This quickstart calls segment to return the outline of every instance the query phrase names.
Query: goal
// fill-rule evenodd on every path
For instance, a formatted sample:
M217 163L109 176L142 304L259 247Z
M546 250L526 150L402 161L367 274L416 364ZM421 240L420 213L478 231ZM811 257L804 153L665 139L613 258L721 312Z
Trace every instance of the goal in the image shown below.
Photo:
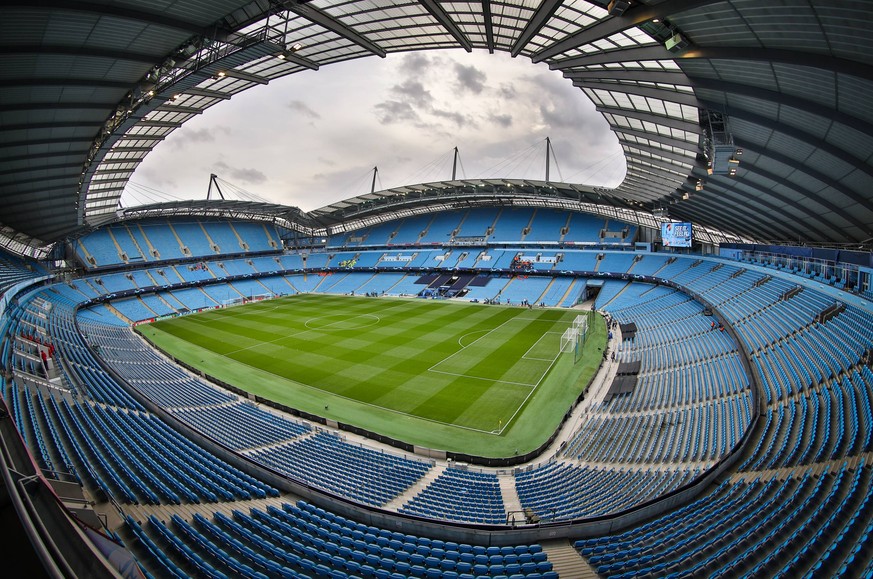
M584 337L587 333L588 325L588 319L587 315L577 315L574 319L571 325L571 328L577 330L577 332L583 336L582 340L584 343Z
M577 315L571 323L571 327L566 330L561 337L560 348L561 353L572 351L574 355L574 363L576 363L581 359L582 349L586 341L588 328L588 315Z
M268 294L261 294L253 295L246 299L247 302L254 302L272 299L275 295L267 293Z
M239 296L227 299L222 301L221 307L226 308L249 303L271 299L275 296L272 294L255 294L257 295L245 296Z
M231 298L222 301L222 308L226 308L241 305L247 302L247 298L242 296Z
M562 353L566 352L575 347L578 339L578 332L575 328L570 328L566 329L561 338L560 345L560 352Z

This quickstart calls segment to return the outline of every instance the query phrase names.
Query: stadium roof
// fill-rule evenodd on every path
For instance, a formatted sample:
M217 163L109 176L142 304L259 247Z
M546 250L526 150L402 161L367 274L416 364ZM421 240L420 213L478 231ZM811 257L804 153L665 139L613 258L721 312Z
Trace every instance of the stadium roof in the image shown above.
M597 0L358 1L188 0L141 2L136 0L12 2L0 7L0 230L6 238L37 246L116 218L120 194L138 164L153 147L190 118L244 90L279 77L341 61L413 50L454 48L509 52L557 70L595 102L623 146L628 167L626 179L617 189L597 191L604 205L647 211L665 209L672 218L685 219L744 238L855 244L873 239L873 43L873 3L866 1L786 0L641 0L611 3ZM718 144L731 146L729 171L707 172ZM333 207L311 213L321 223L341 216L348 206Z

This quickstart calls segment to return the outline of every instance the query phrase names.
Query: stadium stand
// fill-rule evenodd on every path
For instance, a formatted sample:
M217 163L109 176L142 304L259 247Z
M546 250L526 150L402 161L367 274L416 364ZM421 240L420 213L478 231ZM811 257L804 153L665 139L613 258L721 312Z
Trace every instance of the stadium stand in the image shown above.
M451 240L454 232L459 226L465 214L455 211L435 213L429 222L425 233L419 241L420 244L443 244Z
M701 257L577 249L533 250L508 236L532 211L510 217L495 232L510 241L504 250L473 245L451 250L308 252L229 259L220 254L181 263L98 273L37 291L11 310L12 336L24 326L47 338L41 345L24 339L3 346L15 377L2 385L18 429L42 469L72 473L92 492L129 507L234 503L277 495L277 490L236 469L190 441L137 401L146 400L192 431L253 464L333 496L419 518L463 524L503 526L512 507L502 487L511 488L526 516L545 523L614 516L693 485L735 451L753 426L757 411L736 335L761 381L763 410L753 439L729 479L662 519L681 525L674 534L648 522L614 535L576 541L575 548L598 574L623 576L702 571L716 575L786 573L826 566L859 573L864 531L870 524L864 510L870 489L866 453L873 451L873 374L863 362L873 345L873 313L840 302L785 269ZM129 328L130 323L215 307L245 296L306 292L416 295L429 285L464 289L469 300L572 306L596 290L594 307L609 314L616 325L633 323L635 332L612 345L617 364L639 363L634 388L590 402L584 419L549 460L499 476L475 468L434 470L431 462L363 446L322 428L255 405L172 364L145 345ZM126 537L136 537L136 552L159 569L195 568L286 575L354 573L368 567L388 573L512 573L535 577L554 572L550 562L519 558L500 562L440 551L434 556L383 545L377 556L362 545L363 560L350 545L345 558L319 533L308 550L291 547L300 537L266 518L306 506L286 504L248 511L204 510L191 517L126 516ZM451 226L455 219L499 223L504 213L469 210L463 216L410 220L408 229ZM49 388L38 350L49 343L56 349L56 372L67 394ZM745 515L751 523L706 535L702 516L715 506L720 520ZM272 530L267 534L278 551L253 545L254 521ZM566 274L573 270L636 277L592 281ZM167 223L163 234L195 239L198 229ZM163 445L190 451L200 458L182 467L179 453L162 453ZM799 536L827 536L820 546L802 548ZM731 547L735 533L750 537L748 550ZM235 230L229 225L218 236L226 246ZM682 551L668 549L677 536L684 540ZM676 285L642 283L642 275ZM723 318L708 317L705 307L715 307ZM473 269L452 279L458 267ZM736 334L719 329L723 319ZM22 269L23 280L37 271ZM245 234L264 235L254 226Z
M470 209L466 211L440 213L434 216L420 216L389 222L330 238L327 247L370 246L445 244L450 241L480 243L515 243L519 242L554 243L558 241L591 246L632 245L637 229L626 224L614 224L610 233L606 221L584 214L522 207L501 209L483 208ZM618 237L604 236L605 232Z
M31 260L26 260L5 252L0 251L0 297L8 289L17 284L46 274L46 272L43 266Z
M497 476L493 474L459 470L455 468L448 468L431 483L398 510L402 513L415 514L431 518L487 524L503 524L507 518Z
M569 229L568 224L572 217L565 212L555 210L538 208L534 210L530 226L530 230L523 236L523 241L528 242L550 242L561 241L564 236L565 228Z
M601 233L605 228L606 224L604 220L584 213L575 213L570 216L567 232L563 237L562 241L571 241L575 243L587 243L592 244L601 239Z
M140 263L195 258L203 258L244 253L274 252L281 248L278 243L280 236L274 226L261 223L237 221L234 225L227 221L186 221L174 220L112 225L92 232L77 240L75 247L80 262L89 269Z
M563 577L873 577L873 118L869 102L872 10L848 0L661 2L5 2L0 9L4 72L0 227L0 463L7 575L40 576L43 569L20 569L32 545L39 566L54 577L266 577L478 579ZM368 442L382 435L295 409L267 408L255 395L210 381L149 348L132 329L133 324L254 299L302 292L378 294L540 303L601 311L614 335L603 351L603 367L548 449L523 467L514 458L461 458L490 465L449 464L441 450ZM451 179L369 191L310 211L261 200L212 176L206 199L156 202L153 189L131 180L153 148L191 119L247 89L367 57L460 47L478 54L506 51L562 74L590 100L613 141L597 140L594 124L534 75L522 82L544 93L534 125L579 130L569 149L588 184L555 181L547 138L545 179L502 169L485 179L457 176L456 148ZM693 247L668 246L659 225L693 221ZM621 151L598 162L591 147ZM506 305L463 309L513 314ZM509 92L488 69L489 88Z
M336 435L326 432L320 432L311 436L279 446L255 450L248 453L253 459L288 475L336 493L370 505L383 505L409 487L426 473L430 466L427 462L402 457L346 443Z

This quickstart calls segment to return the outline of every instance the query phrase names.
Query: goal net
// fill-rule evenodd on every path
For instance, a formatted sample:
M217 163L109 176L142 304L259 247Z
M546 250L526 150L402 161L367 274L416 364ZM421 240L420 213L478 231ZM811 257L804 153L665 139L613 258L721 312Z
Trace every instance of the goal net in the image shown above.
M572 327L565 330L561 338L560 345L560 352L566 352L572 349L574 349L578 339L578 331Z
M266 293L268 294L262 294L252 295L251 297L247 298L246 297L247 301L249 301L253 302L266 300L274 298L273 294Z
M588 325L589 320L587 315L577 315L572 322L570 327L562 334L560 345L560 353L572 351L574 355L574 364L580 360L582 352L582 347L585 343L587 337Z
M225 308L241 305L247 302L246 298L242 296L238 296L240 297L235 297L223 300L222 303L222 307Z
M576 330L580 334L586 334L588 327L588 317L584 315L577 315L571 324L571 328Z
M226 308L244 304L254 302L261 301L274 298L273 294L266 293L268 294L259 294L248 296L243 296L233 297L222 301L222 307Z

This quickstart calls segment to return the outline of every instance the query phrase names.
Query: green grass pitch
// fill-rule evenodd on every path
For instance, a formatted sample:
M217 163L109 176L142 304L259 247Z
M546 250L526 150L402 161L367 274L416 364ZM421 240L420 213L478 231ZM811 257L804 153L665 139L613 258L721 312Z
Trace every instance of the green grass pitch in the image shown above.
M597 315L581 362L573 364L573 353L559 355L560 336L580 311L467 304L445 301L356 297L308 294L261 302L165 320L137 328L141 334L168 353L205 372L249 392L286 405L423 446L492 457L507 456L535 449L551 434L574 399L597 370L605 340L605 326Z

